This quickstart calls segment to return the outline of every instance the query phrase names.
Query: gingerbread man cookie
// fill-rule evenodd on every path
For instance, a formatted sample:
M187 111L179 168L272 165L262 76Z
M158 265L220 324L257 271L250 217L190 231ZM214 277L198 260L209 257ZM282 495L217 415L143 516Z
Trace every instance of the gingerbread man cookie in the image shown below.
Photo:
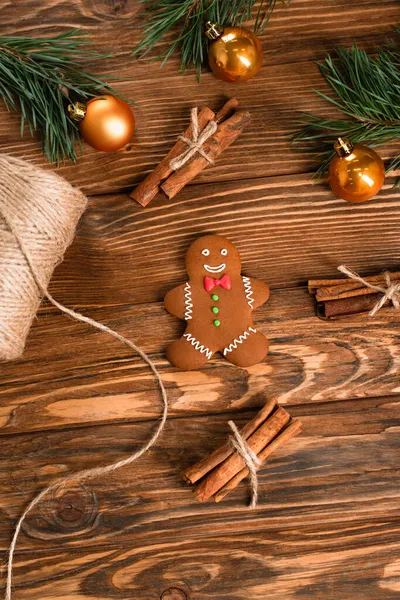
M259 363L267 355L269 344L264 335L255 329L252 319L252 311L266 302L269 297L269 286L260 280L242 276L240 256L234 245L226 239L217 235L207 235L196 240L190 247L186 255L186 268L189 278L187 282L176 287L167 294L164 301L167 312L187 322L186 330L182 337L167 346L167 358L174 366L186 370L196 369L202 366L218 351L229 361L237 366L246 367Z

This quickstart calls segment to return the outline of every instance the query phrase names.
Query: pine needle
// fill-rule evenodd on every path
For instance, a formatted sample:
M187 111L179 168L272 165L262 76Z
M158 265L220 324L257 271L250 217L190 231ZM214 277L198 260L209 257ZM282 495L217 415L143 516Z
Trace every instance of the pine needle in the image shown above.
M251 19L255 20L254 31L258 34L263 32L278 2L288 7L290 0L260 0L258 9L253 15L253 10L257 0L141 0L144 5L143 22L143 37L138 46L134 49L133 54L143 56L152 51L156 45L168 34L175 35L174 40L167 42L167 49L156 58L162 60L162 67L175 50L180 50L181 62L181 73L187 68L194 67L200 72L207 53L207 45L208 41L205 35L205 26L207 21L215 21L223 25L236 25Z
M79 29L74 29L56 36L41 39L15 36L0 36L0 96L5 103L8 110L21 110L21 136L26 125L32 135L39 134L41 139L43 152L48 160L58 164L68 159L76 161L75 140L80 146L79 125L68 116L67 107L71 101L82 100L107 92L117 96L116 91L107 83L83 71L81 67L84 61L105 59L108 55L99 54L91 48L91 44L84 33Z
M299 127L292 137L292 142L303 142L302 149L314 151L314 157L319 164L315 177L320 177L327 169L334 154L333 145L338 136L349 138L354 143L364 143L371 146L378 146L389 143L400 138L400 47L389 41L385 46L378 49L375 56L370 56L355 44L351 49L339 49L334 60L329 54L323 63L318 63L321 72L333 91L333 96L314 90L323 98L343 113L346 119L327 119L314 115L304 113L296 122ZM387 172L400 167L400 155L392 160L387 169Z

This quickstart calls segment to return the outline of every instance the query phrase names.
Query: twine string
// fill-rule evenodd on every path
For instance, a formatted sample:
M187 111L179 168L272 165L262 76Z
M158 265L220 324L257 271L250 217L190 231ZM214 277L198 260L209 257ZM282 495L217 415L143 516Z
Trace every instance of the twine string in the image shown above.
M185 143L187 147L180 155L170 161L170 168L175 171L177 171L182 167L197 153L198 153L211 164L214 162L205 152L203 148L204 142L215 133L217 129L217 121L211 120L201 132L199 132L198 115L198 111L197 107L193 107L191 111L192 139L188 138L183 135L179 136L179 140Z
M395 309L400 309L400 283L394 283L391 279L389 272L385 272L384 276L386 287L373 284L364 279L355 272L344 265L338 267L339 271L348 277L362 284L366 287L377 292L382 293L382 297L378 301L369 313L370 316L374 316L384 305L388 301L390 301Z
M257 471L261 463L257 456L249 446L246 441L241 435L237 427L233 421L229 421L228 423L233 433L229 438L230 443L233 447L243 459L249 471L250 488L252 493L250 505L251 508L255 508L258 501L258 482Z
M83 470L65 477L45 488L37 495L33 499L28 505L17 522L8 552L7 573L5 600L11 600L12 596L13 561L18 537L22 526L27 516L36 505L49 493L61 486L72 481L84 481L113 472L134 462L152 447L159 437L166 423L168 410L168 400L166 391L160 375L155 365L148 355L132 341L126 338L107 326L66 307L54 299L41 279L23 240L14 226L12 220L2 211L1 215L10 231L14 236L23 256L31 271L34 280L41 294L54 306L62 312L75 320L85 323L112 336L136 352L150 368L156 380L160 390L163 402L162 416L155 430L147 442L138 450L126 458L104 466Z

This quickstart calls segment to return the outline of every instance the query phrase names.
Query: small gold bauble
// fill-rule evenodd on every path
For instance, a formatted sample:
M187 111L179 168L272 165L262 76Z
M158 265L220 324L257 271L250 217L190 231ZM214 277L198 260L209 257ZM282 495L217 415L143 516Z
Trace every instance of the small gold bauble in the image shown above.
M80 131L83 138L86 142L94 148L101 151L112 152L121 148L127 144L131 139L134 133L135 127L135 121L133 113L128 104L122 100L110 95L105 95L89 100L86 105L80 103L76 103L68 108L71 117L76 120L80 120Z
M332 160L329 167L328 176L329 183L332 190L338 197L350 202L361 202L366 201L374 197L382 187L385 179L385 170L383 161L377 153L369 147L359 144L352 145L350 141L343 138L339 138L335 145L336 155Z
M255 76L259 70L262 64L262 49L261 44L257 36L249 30L241 26L227 27L223 28L216 23L207 22L206 36L213 40L209 48L208 57L210 67L213 73L217 78L230 83L238 83L246 81Z

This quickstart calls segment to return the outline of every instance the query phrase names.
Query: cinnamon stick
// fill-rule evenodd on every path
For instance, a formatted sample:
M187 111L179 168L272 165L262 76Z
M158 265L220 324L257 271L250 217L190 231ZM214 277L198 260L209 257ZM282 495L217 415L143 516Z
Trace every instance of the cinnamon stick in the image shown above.
M362 314L370 312L382 297L383 293L377 291L369 288L361 282L351 279L333 279L329 280L311 280L307 283L310 294L315 295L317 302L317 316L322 319L329 320L339 319L358 314ZM386 290L385 272L380 274L364 277L365 281L373 285L380 286ZM390 279L392 283L400 283L400 272L390 272ZM389 299L383 306L391 305Z
M258 458L262 463L278 448L287 441L301 432L301 423L299 419L293 419L285 429L269 444L258 454ZM214 496L215 502L219 502L244 479L249 475L249 471L247 467L245 467L240 471L219 490Z
M196 486L194 493L198 500L202 502L206 501L217 492L239 472L244 468L245 464L243 458L236 452L231 455L214 469ZM259 454L277 435L287 424L290 419L289 413L280 406L247 440L248 447L256 454Z
M218 124L225 120L231 116L232 116L235 111L238 107L239 103L237 99L233 97L226 101L222 108L220 110L217 114L215 120Z
M160 186L173 172L169 165L171 161L182 154L186 148L186 144L182 141L178 140L163 160L159 164L133 191L129 196L144 207L155 197L160 190ZM210 108L206 107L202 108L198 115L198 125L200 131L206 127L211 120L215 119L217 123L221 123L234 113L239 104L237 98L230 98L225 103L216 116ZM183 134L185 138L192 139L192 125L189 125Z
M204 458L194 465L185 470L182 474L183 479L188 483L193 484L195 483L230 456L235 451L228 440L226 443ZM277 405L275 400L270 400L253 419L240 430L240 433L243 439L247 440L269 416Z
M171 175L172 171L170 167L170 161L183 153L187 146L183 141L178 140L165 157L159 164L133 191L129 196L144 207L155 197L160 190L161 183ZM199 113L198 118L199 130L203 129L209 122L215 118L215 114L209 107L203 107ZM192 124L185 131L183 136L192 139Z
M212 160L216 159L240 134L250 121L251 117L249 111L236 111L231 117L220 124L215 134L205 141L202 147L203 152ZM192 159L176 172L172 175L160 186L169 199L172 199L177 193L209 164L208 160L200 154L196 154Z
M331 320L353 315L366 313L372 310L377 303L382 297L382 293L374 293L370 295L362 295L343 298L326 302L317 302L317 316L322 319ZM388 306L390 302L389 300L385 302L384 306Z
M359 282L351 279L347 279L342 276L341 278L323 279L309 280L308 283L309 293L315 293L316 288L323 288L334 287L342 285L351 285L359 286L363 285ZM367 276L363 278L368 281L374 283L384 283L384 273L385 272L371 276ZM390 274L394 279L399 278L400 280L400 272L396 272L390 271Z
M317 301L327 301L360 295L369 295L377 293L359 282L349 279L333 279L331 280L310 280L308 283L308 287L309 293L316 296ZM385 286L385 281L384 274L365 277L365 280L372 284ZM391 281L396 282L400 281L400 272L390 272Z

